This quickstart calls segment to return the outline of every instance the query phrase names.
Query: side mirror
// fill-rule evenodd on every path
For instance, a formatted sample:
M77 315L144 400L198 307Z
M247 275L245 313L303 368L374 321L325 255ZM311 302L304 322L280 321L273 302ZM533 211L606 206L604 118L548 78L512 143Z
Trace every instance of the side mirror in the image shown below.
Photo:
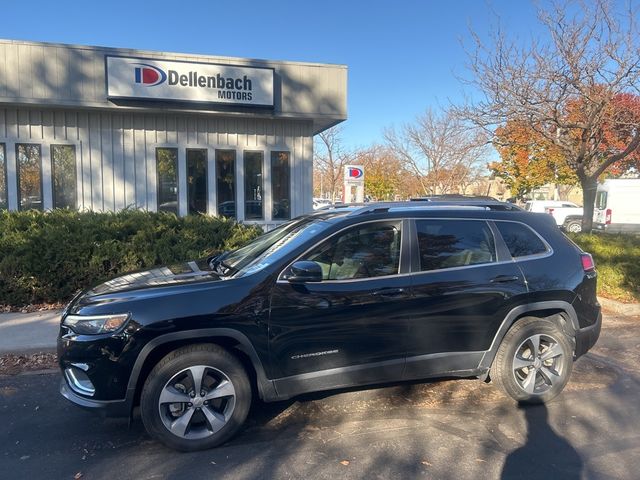
M296 261L290 268L290 273L287 277L287 281L292 283L321 282L323 275L321 266L317 262L311 261Z

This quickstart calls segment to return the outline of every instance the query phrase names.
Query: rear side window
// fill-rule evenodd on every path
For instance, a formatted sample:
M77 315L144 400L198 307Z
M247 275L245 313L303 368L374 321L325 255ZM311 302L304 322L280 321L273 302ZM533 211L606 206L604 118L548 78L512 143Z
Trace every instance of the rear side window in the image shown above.
M524 224L511 222L495 222L497 227L500 232L510 252L511 256L515 258L544 253L547 251L547 247L533 230Z
M496 262L495 242L491 231L485 221L461 220L434 220L417 220L416 222L421 271L427 271L480 264Z

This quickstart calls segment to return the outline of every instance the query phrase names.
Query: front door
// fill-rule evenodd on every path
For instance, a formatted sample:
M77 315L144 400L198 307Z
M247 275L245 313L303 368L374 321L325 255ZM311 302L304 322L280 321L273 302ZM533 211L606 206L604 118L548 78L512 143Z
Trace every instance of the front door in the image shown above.
M496 237L488 223L483 220L449 219L426 219L415 221L414 256L412 300L406 305L410 313L405 378L421 378L433 375L476 368L485 350L489 349L494 336L507 313L521 301L521 296L526 294L527 288L519 268L512 260L501 239Z
M401 220L363 223L338 232L302 256L299 260L310 260L319 263L323 271L323 281L300 284L292 284L283 279L287 274L286 268L273 290L270 323L270 361L282 378L276 380L276 387L280 395L293 395L307 391L400 379L405 356L406 318L401 307L410 294L410 281L408 255L403 255L404 261L401 265L401 252L406 249Z

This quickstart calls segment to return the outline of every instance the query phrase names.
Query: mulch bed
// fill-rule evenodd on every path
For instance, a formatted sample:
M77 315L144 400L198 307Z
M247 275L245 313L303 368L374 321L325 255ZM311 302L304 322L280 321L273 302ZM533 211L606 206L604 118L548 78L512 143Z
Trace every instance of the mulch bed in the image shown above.
M54 310L61 310L65 308L65 304L61 303L55 303L51 304L31 304L24 306L19 307L7 305L0 305L0 313L31 313L43 311Z
M15 375L23 372L56 369L58 368L57 359L57 355L53 353L40 352L31 354L8 354L0 355L0 375Z

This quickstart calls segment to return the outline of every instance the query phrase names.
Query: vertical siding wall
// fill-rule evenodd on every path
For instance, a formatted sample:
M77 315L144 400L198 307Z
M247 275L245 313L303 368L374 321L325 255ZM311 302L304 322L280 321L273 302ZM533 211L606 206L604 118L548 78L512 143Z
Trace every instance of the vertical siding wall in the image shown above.
M312 211L312 121L304 121L227 117L202 114L158 114L81 110L10 108L0 108L0 142L6 145L9 209L17 209L15 143L38 143L42 145L44 208L51 208L52 204L50 144L76 144L76 163L78 208L99 211L115 211L128 207L157 211L156 163L155 147L177 147L179 151L179 190L180 214L186 214L186 148L208 148L208 174L209 214L216 214L215 149L236 149L236 177L239 221L243 219L243 184L242 151L246 149L264 150L265 198L265 222L255 222L268 224L271 220L270 151L289 151L291 155L291 217Z

